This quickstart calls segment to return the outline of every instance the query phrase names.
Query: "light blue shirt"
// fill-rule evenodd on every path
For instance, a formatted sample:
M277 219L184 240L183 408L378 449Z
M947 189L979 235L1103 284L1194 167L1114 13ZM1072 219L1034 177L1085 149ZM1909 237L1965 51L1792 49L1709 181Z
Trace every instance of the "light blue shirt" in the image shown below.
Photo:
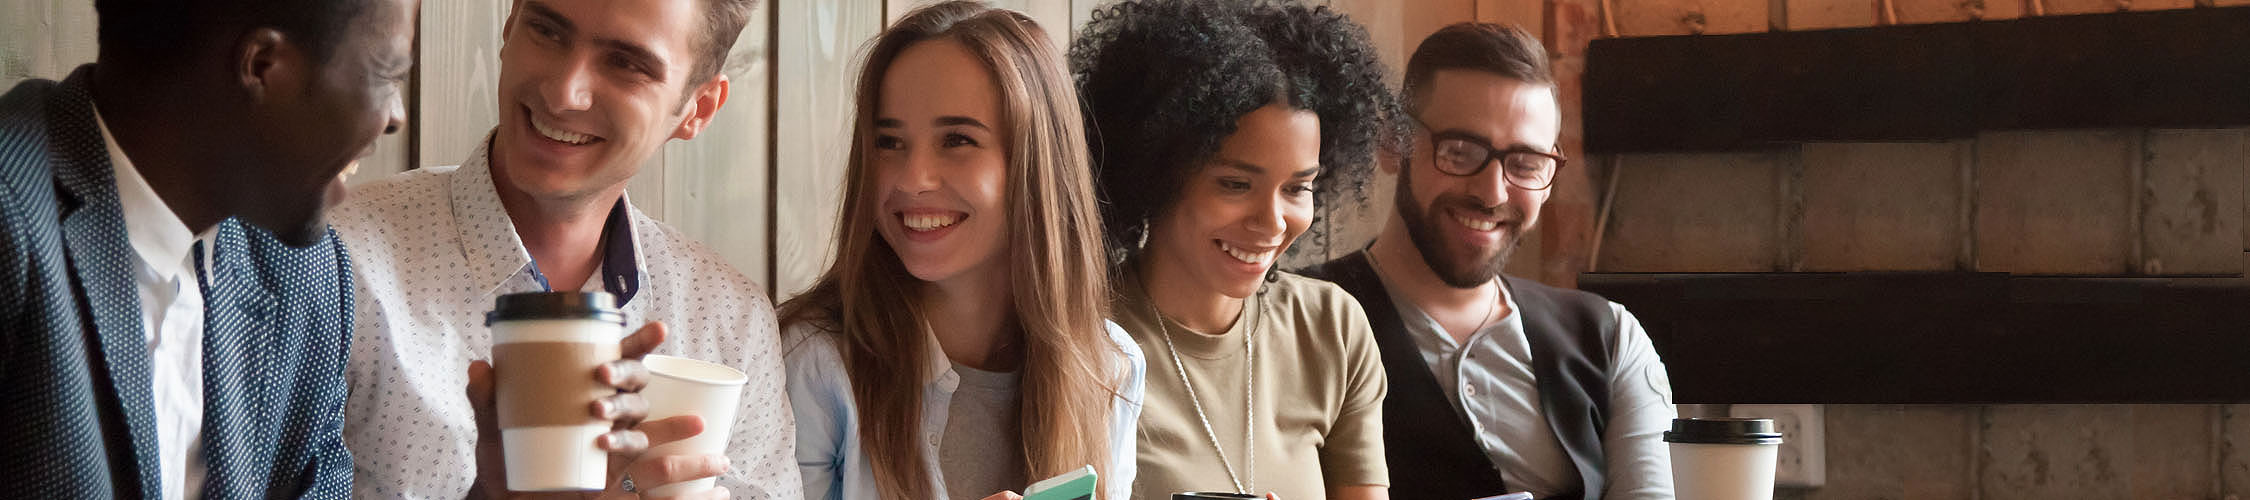
M849 377L831 333L805 323L787 326L783 333L790 402L796 419L796 457L803 480L805 497L812 500L877 500L881 498L858 431L859 419ZM1105 321L1110 339L1125 355L1126 377L1120 385L1109 422L1110 454L1108 468L1099 479L1108 499L1127 500L1136 475L1136 431L1144 393L1145 360L1139 347L1116 323ZM943 442L952 397L961 380L941 351L933 349L923 396L922 451L933 486L930 492L945 492L944 479L936 460L938 444Z

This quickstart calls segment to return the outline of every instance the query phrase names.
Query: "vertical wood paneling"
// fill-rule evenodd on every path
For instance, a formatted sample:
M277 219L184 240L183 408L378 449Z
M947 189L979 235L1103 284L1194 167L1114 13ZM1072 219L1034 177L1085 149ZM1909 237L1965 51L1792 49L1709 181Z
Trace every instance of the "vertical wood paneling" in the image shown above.
M770 36L774 3L762 2L733 48L723 71L730 78L729 98L711 123L696 140L668 142L663 151L666 166L661 177L667 222L717 252L729 264L772 291L773 174L771 161L772 103ZM650 177L646 170L640 177Z
M98 55L97 18L91 1L12 0L0 4L0 44L0 91L28 78L61 79L81 65L94 62ZM402 130L397 134L378 139L372 156L362 160L361 172L349 180L354 185L404 170L410 164L407 157L412 130Z
M883 6L875 2L777 2L775 169L775 272L772 280L778 302L808 287L830 261L845 163L848 152L854 81L866 43L882 28Z
M0 35L0 82L12 87L15 83L28 78L61 79L78 65L93 62L97 56L96 19L91 1L11 0L0 6L0 27L7 31Z
M422 3L419 59L420 129L416 132L421 157L414 159L416 166L459 165L497 123L496 85L500 67L500 34L511 2L491 0L470 1L432 1Z

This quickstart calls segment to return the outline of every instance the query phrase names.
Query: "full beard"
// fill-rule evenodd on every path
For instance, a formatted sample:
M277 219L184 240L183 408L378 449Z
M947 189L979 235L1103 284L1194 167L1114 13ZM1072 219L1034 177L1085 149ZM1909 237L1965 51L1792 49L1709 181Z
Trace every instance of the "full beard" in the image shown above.
M1411 165L1401 170L1394 199L1397 210L1420 257L1443 282L1452 287L1465 289L1481 286L1500 274L1514 250L1519 246L1523 230L1523 215L1508 204L1493 208L1484 208L1472 198L1453 194L1442 195L1431 203L1427 210L1415 203L1411 188ZM1503 224L1507 231L1498 247L1489 252L1490 256L1457 255L1447 250L1451 243L1444 238L1440 224L1459 224L1444 214L1446 208L1453 206L1474 212L1507 213L1509 222Z

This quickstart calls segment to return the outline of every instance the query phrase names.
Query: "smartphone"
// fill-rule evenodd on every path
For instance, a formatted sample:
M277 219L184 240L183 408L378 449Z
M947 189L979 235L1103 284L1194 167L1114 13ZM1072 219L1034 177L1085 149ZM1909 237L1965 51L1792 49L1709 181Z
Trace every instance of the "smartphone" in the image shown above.
M1533 500L1534 497L1529 492L1517 492L1496 496L1480 498L1474 500Z
M1098 476L1089 464L1077 470L1065 473L1030 485L1025 491L1024 500L1089 500L1093 498L1098 484Z

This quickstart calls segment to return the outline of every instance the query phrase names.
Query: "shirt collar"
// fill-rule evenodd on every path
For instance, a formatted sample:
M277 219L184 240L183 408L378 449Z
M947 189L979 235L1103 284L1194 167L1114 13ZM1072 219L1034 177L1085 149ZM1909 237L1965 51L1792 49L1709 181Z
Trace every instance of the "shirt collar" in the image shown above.
M128 239L135 252L149 268L155 271L160 279L168 281L189 269L190 250L198 238L155 192L121 148L102 119L97 107L94 114L112 167Z
M489 291L496 290L517 274L527 274L545 288L545 282L499 199L490 166L490 134L453 174L450 193L456 230L473 274ZM633 209L627 196L621 195L606 219L600 246L602 254L598 272L604 290L616 296L618 305L626 305L638 291L644 262L637 231L639 212Z

